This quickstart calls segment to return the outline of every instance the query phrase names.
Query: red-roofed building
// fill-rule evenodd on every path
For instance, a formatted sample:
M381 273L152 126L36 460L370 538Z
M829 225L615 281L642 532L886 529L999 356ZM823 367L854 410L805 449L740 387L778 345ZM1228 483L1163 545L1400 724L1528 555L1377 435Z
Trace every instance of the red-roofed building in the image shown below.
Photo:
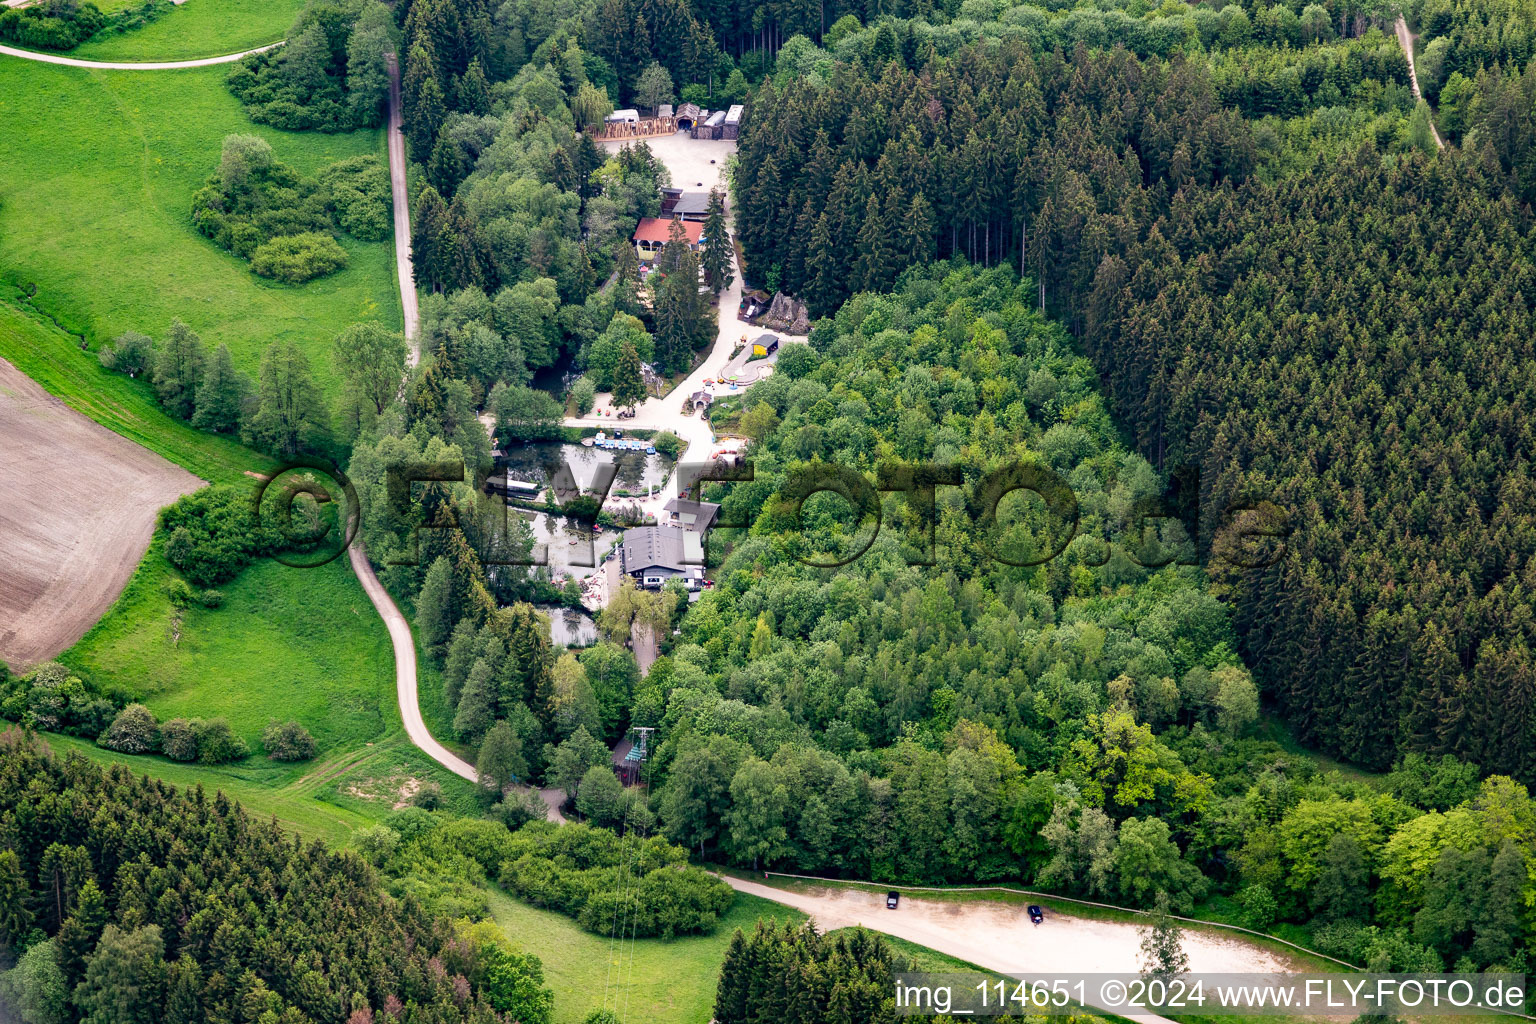
M673 219L643 218L639 223L632 237L640 262L651 262L671 238L671 232L673 224L681 224L690 248L697 253L703 248L703 224L696 221L681 221Z

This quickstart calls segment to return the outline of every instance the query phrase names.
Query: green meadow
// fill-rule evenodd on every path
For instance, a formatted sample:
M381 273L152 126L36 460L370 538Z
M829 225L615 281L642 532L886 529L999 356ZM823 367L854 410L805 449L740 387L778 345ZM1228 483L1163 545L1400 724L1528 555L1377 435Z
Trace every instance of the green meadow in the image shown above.
M105 33L71 51L70 56L99 61L164 61L207 57L239 52L281 40L302 6L302 0L187 0L182 4L144 27L123 33ZM124 0L112 0L112 10L134 5ZM105 3L98 3L105 10L109 9Z
M161 553L158 537L111 611L60 659L104 684L117 684L140 697L160 718L222 715L256 750L260 732L272 718L297 720L313 734L323 754L380 738L396 718L393 656L385 627L356 580L345 556L316 569L294 568L269 559L257 561L220 589L226 595L222 608L174 607L165 590L175 573Z
M609 938L584 931L570 918L518 902L496 888L487 892L492 915L510 940L541 958L546 984L555 992L554 1024L579 1024L593 1009L617 1009L620 1020L651 1022L655 1024L707 1024L712 1019L716 978L732 935L737 928L750 932L759 918L771 918L798 923L806 917L795 909L739 893L713 934L668 940L640 939L620 946Z
M159 337L175 318L188 323L209 346L226 343L240 366L254 374L263 349L274 340L294 340L308 353L317 380L329 395L338 389L328 349L337 332L358 319L378 319L397 326L401 319L391 240L367 244L344 238L351 265L335 275L296 287L255 277L244 261L217 248L194 229L190 215L192 196L218 164L222 140L230 133L252 133L269 139L279 159L307 174L348 156L371 153L386 157L380 130L340 135L284 132L253 124L224 85L225 67L159 72L89 71L0 57L0 168L0 279L24 290L36 309L95 346L128 329Z

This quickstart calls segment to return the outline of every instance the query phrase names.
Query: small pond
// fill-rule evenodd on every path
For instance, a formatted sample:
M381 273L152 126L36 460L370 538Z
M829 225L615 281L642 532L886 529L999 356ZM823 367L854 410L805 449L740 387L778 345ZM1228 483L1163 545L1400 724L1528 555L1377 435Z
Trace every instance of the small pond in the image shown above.
M562 606L538 605L537 609L548 617L551 630L551 638L554 644L570 647L586 647L594 645L597 640L597 630L595 621L591 615L581 610Z

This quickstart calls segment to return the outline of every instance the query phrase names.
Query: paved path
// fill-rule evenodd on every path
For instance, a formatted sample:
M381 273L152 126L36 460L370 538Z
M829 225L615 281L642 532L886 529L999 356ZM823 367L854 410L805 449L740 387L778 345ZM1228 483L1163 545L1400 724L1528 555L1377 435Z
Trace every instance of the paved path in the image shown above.
M284 44L280 41L242 52L219 56L189 60L162 62L107 62L91 61L0 45L0 55L4 55L51 64L98 70L172 70L198 68L235 62L249 55L273 49Z
M1414 54L1414 37L1409 31L1403 16L1399 14L1395 23L1395 30L1396 36L1406 56L1409 68L1412 91L1416 99L1423 99L1417 78ZM1430 126L1437 148L1444 149L1444 143L1437 130L1431 117Z
M396 55L390 54L387 59L390 80L387 136L392 195L397 274L402 303L404 335L409 343L408 364L413 367L419 362L419 312L411 256L411 228L408 202L407 175L402 125L401 79Z
M1001 973L1139 973L1140 931L1133 923L1071 917L1049 912L1044 925L1033 927L1022 904L986 901L956 902L916 898L904 893L897 911L886 910L881 893L835 886L816 886L793 891L732 877L721 876L735 890L795 908L813 917L820 931L859 926L901 938ZM1282 973L1295 967L1261 948L1201 931L1185 930L1183 945L1194 972ZM1173 1024L1168 1019L1155 1014L1120 1015L1142 1024Z

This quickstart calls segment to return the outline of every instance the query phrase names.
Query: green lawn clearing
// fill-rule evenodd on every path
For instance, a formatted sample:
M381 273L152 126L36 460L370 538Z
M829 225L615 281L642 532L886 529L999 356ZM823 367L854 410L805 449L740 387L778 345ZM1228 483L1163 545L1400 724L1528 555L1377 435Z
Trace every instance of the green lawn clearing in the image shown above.
M306 351L321 387L333 396L338 386L329 351L334 335L356 320L377 319L398 327L401 321L392 242L342 241L352 262L340 273L296 287L257 278L244 261L218 249L194 229L190 218L191 197L217 165L224 136L249 132L269 139L278 158L306 174L345 157L369 153L385 156L382 131L339 135L282 132L253 124L224 85L225 67L155 72L89 71L0 57L0 168L0 277L32 295L31 305L95 346L130 328L158 338L177 317L189 324L209 346L227 343L238 365L254 375L263 349L274 340L293 340Z
M70 56L99 61L164 61L208 57L243 51L283 39L303 4L302 0L186 0L181 5L141 28L122 33L105 33L73 50ZM117 6L133 6L129 2Z
M82 352L76 340L24 308L0 300L0 356L73 409L210 482L244 485L255 483L247 472L270 473L277 463L230 438L199 431L165 413L159 406L148 383L102 369L93 353Z
M104 684L117 684L139 695L159 718L223 716L257 750L260 733L271 719L296 719L313 734L323 754L382 738L396 718L393 653L383 624L358 583L345 556L316 569L291 568L272 560L258 561L220 589L227 597L222 608L174 608L164 589L175 573L161 554L159 537L106 617L60 659Z
M735 929L750 931L760 917L800 923L805 915L791 908L740 893L713 934L671 940L643 939L624 944L621 967L618 943L580 929L570 918L518 902L497 888L487 892L492 915L511 941L542 959L546 984L555 992L554 1024L578 1024L595 1008L617 1009L620 1020L665 1024L707 1024L711 1020L719 969Z

